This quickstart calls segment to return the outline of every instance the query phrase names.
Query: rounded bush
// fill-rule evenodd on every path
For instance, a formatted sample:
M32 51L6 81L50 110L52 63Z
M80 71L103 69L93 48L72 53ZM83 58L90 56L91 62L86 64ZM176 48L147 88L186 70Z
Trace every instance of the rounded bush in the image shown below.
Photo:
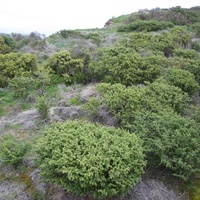
M173 85L180 88L185 92L189 94L190 96L194 94L199 89L199 85L197 81L195 80L195 76L191 73L188 71L180 69L173 68L169 68L171 69L166 70L166 72L163 77L170 85Z
M41 173L48 182L55 183L59 186L63 187L66 191L78 194L82 196L91 196L95 198L101 198L124 194L128 190L139 181L145 165L143 150L141 141L135 134L131 134L123 130L112 127L106 127L83 121L69 121L62 124L60 123L54 123L44 131L44 136L39 143L37 149L41 171Z
M200 153L200 143L199 124L189 118L185 118L178 115L172 115L167 113L163 113L163 115L159 115L146 112L148 113L138 113L135 117L135 121L128 127L133 131L137 132L144 141L144 145L148 153L147 157L149 164L156 165L162 165L172 170L174 176L178 177L185 181L187 181L196 174L198 174L200 170L200 161L199 157Z

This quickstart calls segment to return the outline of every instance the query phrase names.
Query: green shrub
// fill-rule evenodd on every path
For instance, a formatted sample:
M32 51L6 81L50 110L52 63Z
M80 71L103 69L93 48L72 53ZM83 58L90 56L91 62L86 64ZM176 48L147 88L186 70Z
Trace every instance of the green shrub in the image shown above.
M198 59L198 55L199 56L197 52L194 50L190 50L186 49L188 50L182 49L174 49L173 54L174 56L186 58L191 59Z
M40 96L42 97L37 97L36 104L36 108L39 113L44 119L48 117L49 105L49 104L46 98L44 97L46 96Z
M190 100L190 99L187 93L183 92L180 88L177 87L158 80L151 84L147 84L149 85L145 88L144 98L146 102L147 111L148 110L154 112L159 113L159 109L162 113L163 108L169 108L173 110L173 111L177 113L181 113L186 107Z
M30 54L10 53L8 54L0 54L0 75L1 73L0 82L0 87L4 87L8 85L10 79L11 79L17 76L18 77L22 76L25 77L30 77L36 69L37 63L37 58L35 55L31 54Z
M183 92L180 88L166 84L166 83L157 81L153 83L146 86L135 86L127 87L121 84L117 84L103 83L96 85L96 90L99 91L103 98L103 102L112 113L121 120L122 126L126 126L134 120L135 115L139 112L149 112L161 114L164 112L168 112L173 114L176 113L181 113L186 106L189 101L189 98L187 94Z
M92 114L93 115L97 115L98 109L101 104L101 102L99 98L95 97L91 97L82 107L82 109Z
M192 42L191 44L191 48L196 51L199 52L200 52L200 43L198 42Z
M191 27L191 29L195 32L197 37L199 37L200 35L200 23L194 23Z
M11 135L6 135L0 138L0 156L3 162L7 164L9 164L15 166L19 165L23 159L26 153L30 147L27 142L26 142L22 140L18 139Z
M6 54L11 52L12 50L12 48L7 44L6 43L4 37L0 37L0 54Z
M149 52L154 55L161 55L169 58L169 57L173 56L173 53L174 49L181 48L188 48L191 40L191 33L187 32L184 28L175 27L168 32L163 32L159 34L154 34L154 35L147 33L134 33L129 35L126 39L122 40L121 44L128 48L134 49L135 50L142 55L146 52Z
M46 65L52 69L55 74L62 78L64 78L65 83L67 84L80 83L84 83L87 79L87 74L84 70L83 60L81 59L73 59L68 51L62 51L51 56L47 61Z
M99 57L98 60L90 63L90 68L93 73L95 78L99 81L114 83L120 83L128 86L134 84L138 83L142 83L145 81L153 82L156 78L160 76L164 57L160 56L151 56L143 57L136 53L131 52L124 48L115 47L113 48L109 48L102 51L102 56ZM121 52L122 49L125 49L125 51Z
M105 127L87 122L83 121L69 121L64 123L56 123L52 125L44 131L44 136L40 141L37 148L40 163L41 173L46 179L47 181L55 183L59 186L63 187L66 191L76 193L83 196L92 196L96 198L101 198L124 194L128 190L139 181L145 164L143 154L143 149L141 145L141 140L135 135L120 129L116 129L113 127Z
M186 70L193 74L195 76L195 80L199 83L200 83L200 60L198 59L192 59L177 57L172 58L168 59L168 66L169 66L181 69Z
M135 116L135 120L129 125L129 129L137 133L144 140L144 144L147 150L147 157L150 165L162 165L172 170L174 175L186 181L191 178L195 174L200 172L200 162L199 158L200 150L200 145L199 124L195 123L195 121L176 115L171 115L167 114L159 115L150 113L139 113Z
M167 82L168 84L173 85L180 88L185 92L189 94L190 96L194 94L199 89L199 85L195 79L195 76L188 71L180 69L173 68L169 68L171 69L166 70L166 72L163 77Z
M127 25L120 26L117 31L120 32L125 32L129 31L127 32L136 31L145 31L149 32L152 31L156 31L163 30L169 28L173 28L174 24L171 22L163 22L155 20L138 20L136 21L135 21Z
M16 45L16 43L13 38L8 35L4 35L2 36L4 40L4 43L10 47L12 51L15 47Z
M37 83L35 79L28 77L16 77L12 79L9 82L9 86L14 92L14 97L17 98L21 98L23 99L29 95L33 90L33 89L37 88Z

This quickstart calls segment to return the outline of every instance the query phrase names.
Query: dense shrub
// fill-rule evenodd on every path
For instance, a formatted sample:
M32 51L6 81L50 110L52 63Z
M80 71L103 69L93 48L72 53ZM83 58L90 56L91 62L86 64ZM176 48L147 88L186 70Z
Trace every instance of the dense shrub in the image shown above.
M195 50L190 50L186 49L188 50L182 49L174 49L173 51L173 55L179 57L181 57L191 59L198 59L199 55L198 54Z
M191 33L190 33L183 28L175 27L168 32L164 32L157 34L153 35L148 33L136 33L130 34L130 36L121 42L121 44L129 48L135 49L138 53L142 54L146 51L151 51L151 54L156 55L162 55L166 57L170 57L174 55L173 54L174 49L181 48L188 48L191 37Z
M182 89L182 90L190 95L192 95L199 89L199 85L195 79L195 76L188 71L180 69L173 68L169 68L166 72L163 77L167 82L168 84L173 85Z
M80 83L84 83L87 78L87 72L84 71L83 59L76 59L72 58L70 53L67 51L61 51L61 52L54 54L48 59L46 65L51 68L56 75L60 77L64 78L65 83L67 84Z
M135 120L129 125L129 129L137 133L144 140L144 144L147 150L147 157L150 165L162 165L172 170L174 176L177 176L186 181L194 175L200 172L200 162L199 158L200 150L200 145L199 124L195 123L195 121L179 116L166 114L160 115L149 113L140 113L135 116Z
M41 174L45 177L47 181L55 183L65 189L66 191L76 193L85 196L92 196L96 198L100 198L118 195L122 195L135 184L139 181L140 177L143 172L143 168L145 164L143 154L143 149L141 145L141 140L135 135L120 129L116 129L112 127L105 127L82 121L69 121L62 124L58 123L52 125L44 131L44 136L40 141L37 148L37 151L39 155Z
M16 44L15 43L15 42L12 37L11 37L8 35L7 35L4 34L0 36L0 54L4 54L9 53L14 49Z
M191 44L191 48L196 51L199 52L200 52L200 43L198 42L192 42Z
M102 54L97 61L90 62L90 67L93 73L95 78L99 81L114 83L120 83L128 86L134 84L139 83L143 83L144 81L148 81L153 82L161 73L163 61L163 56L151 56L143 57L136 53L127 52L128 50L121 52L121 49L119 47L109 48L102 51Z
M175 57L168 59L168 66L177 68L189 71L191 73L195 76L195 80L199 83L200 83L200 60L198 59L191 59L179 57Z
M163 112L176 113L180 113L186 106L189 100L189 98L187 94L183 92L179 87L172 86L160 81L158 81L143 87L139 86L124 87L126 86L119 84L102 83L97 85L96 88L100 93L104 99L104 103L113 113L117 117L122 120L122 126L126 126L134 120L135 115L139 112L149 112L162 114Z
M194 23L191 27L191 28L196 34L196 36L200 36L200 23L196 23L198 22Z
M9 85L8 85L14 92L14 97L17 98L21 98L23 99L29 95L33 90L37 88L37 81L34 79L30 77L16 77L14 78L9 81Z
M147 31L145 32L156 31L163 30L169 28L173 28L174 24L171 22L163 22L155 20L148 20L146 21L142 20L138 20L136 21L131 23L127 25L121 26L118 28L118 32L123 32L140 31Z
M37 63L37 58L35 55L31 54L10 53L9 54L2 55L4 54L0 54L0 87L4 87L8 85L9 80L15 77L23 76L24 77L30 77L36 69Z
M6 135L0 138L0 157L3 162L7 164L14 165L12 166L17 166L21 162L29 148L30 147L27 142L26 142L22 140L18 139L11 135Z

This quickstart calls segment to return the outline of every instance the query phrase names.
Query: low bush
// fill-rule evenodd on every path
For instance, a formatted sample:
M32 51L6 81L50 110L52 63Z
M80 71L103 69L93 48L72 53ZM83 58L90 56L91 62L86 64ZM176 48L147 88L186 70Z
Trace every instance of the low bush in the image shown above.
M133 84L142 83L146 81L153 82L156 78L160 76L162 68L163 62L163 56L153 56L141 57L138 53L128 52L128 49L117 47L115 48L108 48L102 51L102 55L97 60L90 63L90 68L93 73L95 78L99 81L114 83L120 83L129 86ZM120 50L125 49L124 53Z
M17 77L23 76L24 77L30 77L36 69L37 67L37 58L35 55L31 54L30 54L11 53L7 54L0 54L0 87L6 87L8 84L10 79Z
M30 147L27 142L26 142L22 140L18 139L11 135L6 135L0 138L0 157L3 162L4 163L12 165L16 167L16 166L20 164L24 157L26 153Z
M164 22L163 20L163 22L155 20L138 20L136 21L131 23L127 25L121 26L118 28L118 32L123 32L140 31L146 31L144 32L156 31L163 30L169 28L173 28L174 26L175 25L171 22Z
M181 113L186 106L189 101L189 96L185 93L179 88L160 81L161 82L157 81L151 84L140 86L133 86L127 87L121 84L115 84L105 83L97 84L96 87L97 91L99 91L103 98L103 102L112 113L121 120L122 126L126 126L134 120L135 115L139 112L149 112L161 114L164 112L173 113Z
M135 119L128 128L137 133L144 140L144 144L147 150L147 158L149 161L149 165L162 165L172 170L174 176L178 177L185 181L191 178L196 174L200 172L200 162L199 158L200 150L200 145L199 124L192 120L176 115L170 115L166 113L159 115L151 113L145 112L147 113L138 113L135 117Z
M172 68L168 69L167 68L165 75L164 73L163 77L167 82L168 84L173 85L180 88L185 92L189 94L190 96L194 94L199 89L199 85L195 79L195 76L188 71L180 69Z
M9 82L9 86L14 92L14 96L15 98L19 98L23 99L29 95L33 90L37 88L37 83L35 79L28 77L16 77L12 79Z
M88 72L84 71L83 59L76 58L72 58L71 54L67 51L61 51L61 52L53 54L47 61L46 64L45 62L46 67L50 67L55 74L59 77L63 79L66 84L83 83L87 80L87 73Z
M122 195L140 180L145 164L141 140L135 135L120 129L116 129L113 127L105 127L87 122L83 121L70 121L63 123L57 123L53 124L44 131L44 136L40 141L37 147L37 151L39 155L39 160L41 173L46 180L64 188L66 191L78 194L84 196L92 196L96 198L100 198L109 197L117 195Z

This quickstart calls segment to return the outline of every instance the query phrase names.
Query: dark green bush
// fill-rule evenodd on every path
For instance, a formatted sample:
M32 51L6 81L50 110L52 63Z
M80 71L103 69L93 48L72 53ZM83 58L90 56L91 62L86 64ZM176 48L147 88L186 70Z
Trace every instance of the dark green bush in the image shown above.
M192 42L191 44L191 48L196 51L199 52L200 52L200 43L198 42Z
M12 51L12 47L7 44L4 38L4 37L1 36L0 39L0 54L6 54L11 52Z
M121 26L118 28L118 32L125 32L129 31L127 32L136 31L147 31L145 32L156 31L163 30L169 28L173 28L174 24L171 22L163 22L155 20L138 20L136 21L131 23L127 25Z
M195 121L176 115L171 115L167 114L159 115L151 113L140 113L135 116L135 120L129 125L129 129L134 132L138 133L138 135L144 140L144 144L147 150L147 158L149 161L149 165L162 165L172 170L174 175L186 181L191 178L195 174L200 172L200 161L199 157L200 151L200 143L199 124L195 123Z
M143 153L143 149L141 145L141 140L135 135L120 129L116 129L112 127L105 127L82 121L69 121L62 124L58 123L52 125L44 131L44 136L40 141L37 148L37 151L39 155L41 174L45 177L47 181L55 183L59 186L63 187L66 191L76 193L83 196L92 196L96 198L103 198L118 195L122 195L140 180L144 165L145 165Z
M199 37L200 35L200 23L197 22L195 23L191 26L192 31L194 31L195 32L197 37Z

